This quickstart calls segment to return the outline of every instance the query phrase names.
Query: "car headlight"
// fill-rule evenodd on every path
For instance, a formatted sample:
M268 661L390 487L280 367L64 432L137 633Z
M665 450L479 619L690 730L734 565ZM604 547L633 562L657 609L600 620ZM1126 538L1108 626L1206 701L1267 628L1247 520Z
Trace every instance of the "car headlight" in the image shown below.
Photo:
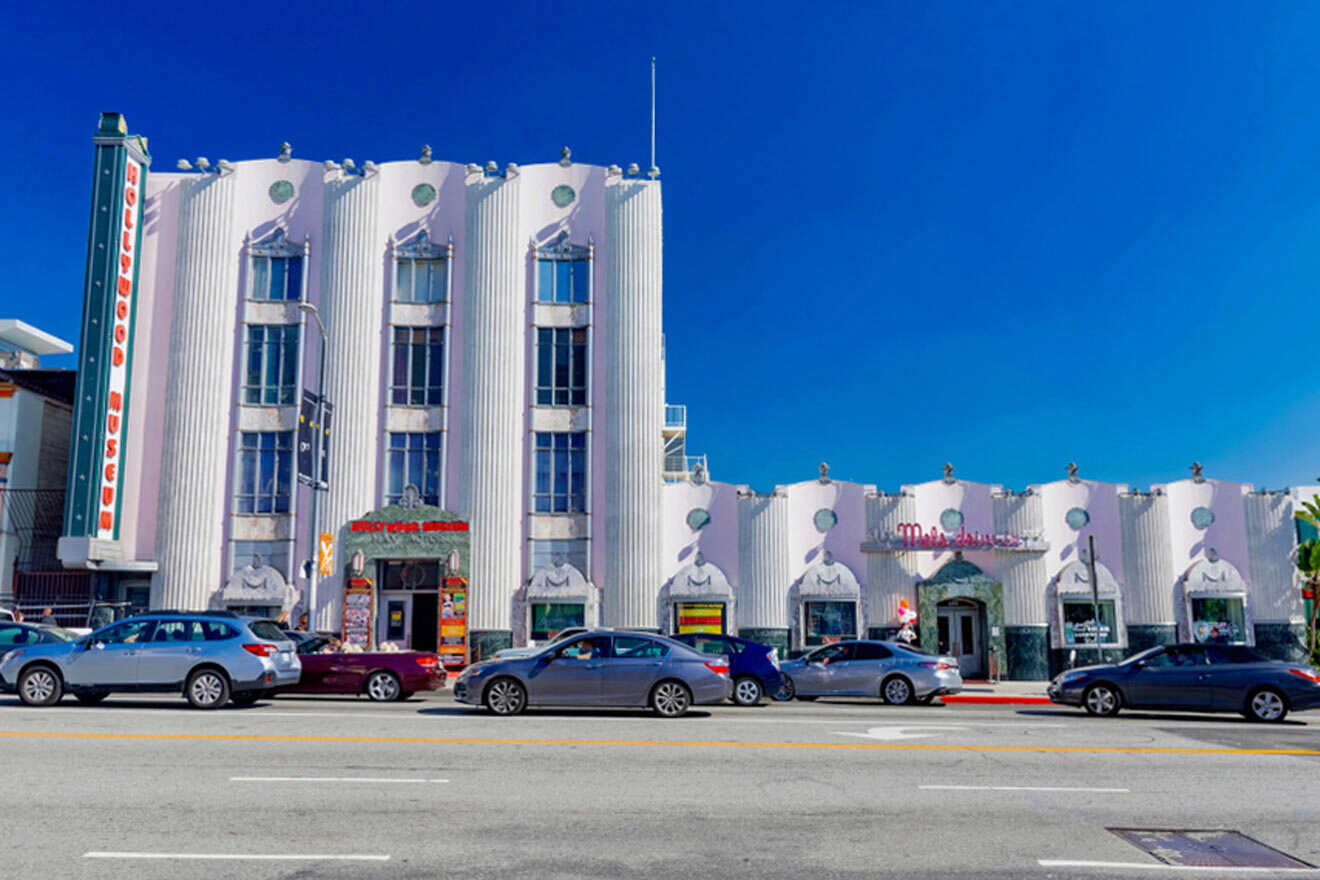
M1065 684L1082 680L1088 677L1089 673L1080 671L1075 671L1071 672L1066 672L1060 677L1060 683Z

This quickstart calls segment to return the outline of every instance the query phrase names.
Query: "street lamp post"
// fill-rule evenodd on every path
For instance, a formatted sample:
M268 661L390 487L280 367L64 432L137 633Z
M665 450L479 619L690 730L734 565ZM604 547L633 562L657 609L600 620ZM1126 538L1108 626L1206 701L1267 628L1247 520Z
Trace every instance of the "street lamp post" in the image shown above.
M1089 534L1088 539L1088 550L1087 555L1088 573L1091 590L1091 601L1093 614L1094 628L1093 636L1096 652L1096 664L1102 663L1103 650L1101 646L1101 620L1099 610L1098 583L1096 566L1097 562L1096 546L1094 534Z
M309 630L316 631L317 595L316 597L319 570L318 557L319 539L317 523L319 494L328 487L322 479L323 462L321 456L323 445L319 432L314 447L312 477L309 487L311 492L309 526L308 592L307 598ZM324 417L324 385L327 342L327 334L316 306L306 301L299 301L298 308L301 312L311 315L318 327L320 339L315 415L314 424L318 432L323 431Z

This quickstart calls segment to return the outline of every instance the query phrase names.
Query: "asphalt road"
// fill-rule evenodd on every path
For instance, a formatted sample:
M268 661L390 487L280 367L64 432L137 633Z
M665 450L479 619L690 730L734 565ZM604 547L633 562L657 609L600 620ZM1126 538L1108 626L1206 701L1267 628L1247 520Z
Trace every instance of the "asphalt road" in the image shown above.
M856 701L774 704L752 710L718 706L675 721L620 711L535 711L505 720L454 703L446 695L385 705L352 699L288 698L210 713L191 710L180 700L111 699L97 707L25 708L13 698L0 698L0 747L7 784L0 800L0 877L195 878L641 878L1084 877L1238 876L1224 869L1176 871L1106 829L1113 827L1235 829L1313 865L1320 859L1320 712L1305 713L1280 726L1253 725L1233 716L1126 714L1104 721L1056 707L970 706L890 707ZM1241 876L1320 877L1316 872L1241 872Z

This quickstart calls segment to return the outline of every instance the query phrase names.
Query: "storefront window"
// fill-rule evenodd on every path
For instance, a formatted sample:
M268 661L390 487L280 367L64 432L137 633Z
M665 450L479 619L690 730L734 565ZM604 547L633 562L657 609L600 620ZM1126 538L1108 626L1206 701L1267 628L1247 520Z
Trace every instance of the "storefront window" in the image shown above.
M1096 625L1091 600L1072 599L1062 602L1063 628L1063 641L1066 646L1096 644ZM1100 644L1117 644L1117 628L1115 622L1115 602L1111 599L1101 599L1098 604L1100 619Z
M726 604L719 602L710 603L676 603L674 607L675 623L675 630L678 634L697 633L724 634L725 628Z
M538 642L553 639L557 634L565 629L584 626L585 616L585 603L557 602L533 603L531 607L531 625L530 638Z
M1243 597L1200 597L1192 596L1191 601L1191 627L1193 639L1197 642L1217 644L1232 643L1242 644L1247 642Z
M382 590L438 590L441 582L440 560L419 559L404 561L391 561L383 563Z
M839 640L855 638L857 634L856 603L852 601L805 602L805 645L810 646L820 645Z

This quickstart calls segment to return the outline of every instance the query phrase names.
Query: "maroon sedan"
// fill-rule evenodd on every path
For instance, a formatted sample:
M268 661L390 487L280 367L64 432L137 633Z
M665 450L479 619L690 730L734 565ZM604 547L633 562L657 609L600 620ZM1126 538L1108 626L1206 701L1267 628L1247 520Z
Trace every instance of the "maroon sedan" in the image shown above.
M365 694L375 701L393 701L409 698L415 691L444 689L447 675L435 653L412 651L363 653L323 652L330 644L330 636L290 633L298 642L297 650L302 668L301 678L297 684L277 688L277 693L336 694Z

